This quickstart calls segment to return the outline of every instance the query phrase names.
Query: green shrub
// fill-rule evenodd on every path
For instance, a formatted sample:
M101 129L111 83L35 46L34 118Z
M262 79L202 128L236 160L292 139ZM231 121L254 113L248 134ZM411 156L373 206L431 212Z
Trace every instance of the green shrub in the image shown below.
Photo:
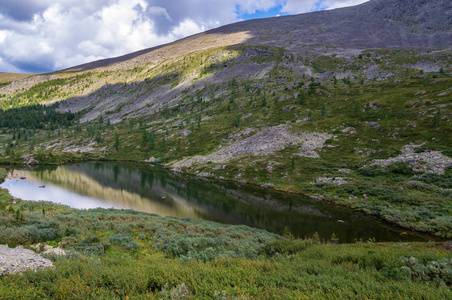
M128 250L132 250L140 248L138 244L131 236L123 234L117 234L115 235L110 237L110 241L112 245L117 245L124 248Z
M423 146L422 147L418 147L414 148L415 153L422 153L429 150L427 147Z
M78 251L88 255L92 255L97 256L104 255L105 251L105 249L108 245L100 243L100 239L96 236L92 235L86 238L79 243L74 249Z
M444 155L452 158L452 150L450 149L446 149L448 150L443 150L442 153Z
M393 174L408 176L413 176L414 174L414 172L410 166L405 162L394 162L390 164L386 167L386 169L387 171Z
M359 169L358 168L358 173L364 176L370 177L374 177L384 175L384 171L380 168L382 167L373 166L371 167L363 167Z
M435 228L435 232L436 232L443 236L447 238L452 238L452 216L448 215L446 216L439 216L431 220L431 225Z
M167 282L160 293L161 299L164 300L176 300L185 299L190 297L190 293L188 288L187 286L184 282L169 290L169 286Z
M375 196L379 199L391 202L392 203L399 203L403 202L404 198L395 192L395 191L383 188L371 188L369 192L369 194Z
M218 258L247 258L254 259L258 258L265 244L280 236L246 226L234 226L195 220L179 220L171 218L170 226L161 226L156 229L152 239L155 248L164 252L171 257L178 257L183 260L193 260L209 261Z
M15 245L26 245L49 241L58 239L60 236L59 230L59 226L56 222L47 223L47 224L37 220L30 220L27 224L19 227L6 227L2 229L0 227L0 243Z
M427 183L434 184L440 187L450 189L452 188L452 176L451 174L447 174L441 175L432 173L428 173L423 175L420 179L422 181Z
M420 262L417 258L413 257L407 258L402 256L401 258L405 265L399 268L401 272L405 278L425 282L431 282L437 284L444 284L452 287L452 259L443 258L442 260L438 261L429 261L424 264Z
M272 256L276 254L285 254L292 255L305 249L310 246L314 244L312 241L304 240L297 240L281 239L277 239L267 244L266 244L263 250L267 256Z

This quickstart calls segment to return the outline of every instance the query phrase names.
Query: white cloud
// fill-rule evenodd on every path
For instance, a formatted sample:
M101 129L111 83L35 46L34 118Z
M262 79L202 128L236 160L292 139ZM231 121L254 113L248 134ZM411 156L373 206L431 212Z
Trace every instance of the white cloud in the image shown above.
M343 7L353 6L356 5L361 4L368 1L369 0L323 0L322 3L323 6L327 9L333 9Z
M9 31L5 30L0 30L0 43L2 43L10 33Z
M362 0L170 0L67 0L63 1L43 0L10 0L0 6L0 71L11 70L20 70L33 72L57 70L99 59L117 56L166 43L203 31L239 20L242 14L253 14L257 11L265 11L278 6L282 7L281 13L298 13L310 11L317 7L332 8L366 2Z
M204 26L200 26L190 19L186 19L180 23L180 25L172 30L172 35L177 39L178 39L201 32L205 31L205 27Z
M304 13L321 9L332 9L356 5L369 1L370 0L286 0L281 11L286 13L293 14Z
M316 0L301 0L303 1L297 0L287 0L285 4L284 6L283 4L282 12L293 14L304 13L312 10L316 6L314 5L320 1Z

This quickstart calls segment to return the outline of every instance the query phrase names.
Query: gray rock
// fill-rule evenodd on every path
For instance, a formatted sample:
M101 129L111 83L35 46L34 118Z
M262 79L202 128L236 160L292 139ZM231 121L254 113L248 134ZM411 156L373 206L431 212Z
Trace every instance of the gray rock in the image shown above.
M183 130L179 130L178 133L183 136L189 136L191 133L191 131L186 129L181 129Z
M326 133L312 133L308 132L292 133L288 125L280 125L278 126L264 128L260 131L248 137L241 138L254 132L254 129L246 129L230 136L230 140L238 139L238 141L222 148L215 152L208 155L202 156L198 155L190 158L186 158L176 162L171 163L167 166L175 170L179 170L185 167L190 167L194 164L205 164L210 162L215 163L225 163L241 155L267 155L283 149L287 146L292 145L300 145L300 152L296 155L316 158L320 156L315 150L323 147L326 140L334 136Z
M380 127L380 124L377 122L369 122L367 121L365 122L368 126L376 128Z
M25 249L21 246L14 248L10 248L4 245L0 245L0 275L5 275L18 273L30 270L38 270L43 269L54 268L54 267L51 261L42 257L38 254L31 250Z
M404 162L412 167L413 171L427 173L444 174L446 168L452 165L452 158L445 156L439 151L427 151L420 153L415 152L414 148L422 146L423 144L419 145L408 145L404 146L401 150L402 154L398 156L393 158L383 159L378 159L373 161L370 165L378 165L382 167L386 167L392 163L397 162Z
M335 185L341 185L349 183L344 178L340 177L328 178L330 177L320 177L316 179L316 182L312 182L311 184L318 184L329 183Z

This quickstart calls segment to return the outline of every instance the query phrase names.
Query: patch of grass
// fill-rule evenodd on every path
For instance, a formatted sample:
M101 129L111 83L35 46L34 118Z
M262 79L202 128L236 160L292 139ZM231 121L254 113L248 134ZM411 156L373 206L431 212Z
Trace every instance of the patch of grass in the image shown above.
M428 275L419 278L414 270L451 260L451 255L438 244L387 244L360 243L351 245L313 245L301 251L296 251L289 256L279 255L275 257L256 260L229 258L222 258L209 262L202 262L194 260L186 262L165 258L157 253L137 258L119 258L106 256L99 259L62 259L55 261L56 271L27 272L21 276L0 277L0 293L7 298L23 298L38 297L46 299L51 295L53 299L120 298L136 298L157 299L165 295L185 292L192 298L221 299L222 295L229 298L244 297L263 299L286 299L307 297L329 299L345 298L350 299L375 298L382 299L409 299L424 297L450 298L452 294L449 279L440 273L437 277ZM409 266L412 275L408 277L406 256L418 263Z

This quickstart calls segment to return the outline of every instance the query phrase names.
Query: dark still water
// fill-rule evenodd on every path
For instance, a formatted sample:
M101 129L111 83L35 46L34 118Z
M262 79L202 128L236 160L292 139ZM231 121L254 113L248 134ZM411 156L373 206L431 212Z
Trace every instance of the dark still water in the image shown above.
M329 239L334 232L341 242L352 242L356 240L374 238L378 241L424 241L432 237L414 233L398 228L374 218L352 210L298 195L283 193L247 185L198 179L192 176L176 174L158 167L132 163L113 163L94 162L73 165L9 170L9 178L0 186L8 189L13 196L27 200L45 200L63 204L76 208L92 208L99 207L108 208L131 209L166 216L209 220L230 224L243 224L283 234L285 227L297 237L312 236L316 231L324 239ZM345 223L338 223L339 219Z

